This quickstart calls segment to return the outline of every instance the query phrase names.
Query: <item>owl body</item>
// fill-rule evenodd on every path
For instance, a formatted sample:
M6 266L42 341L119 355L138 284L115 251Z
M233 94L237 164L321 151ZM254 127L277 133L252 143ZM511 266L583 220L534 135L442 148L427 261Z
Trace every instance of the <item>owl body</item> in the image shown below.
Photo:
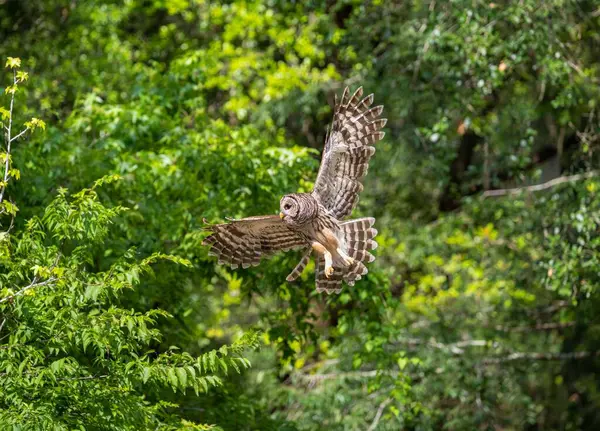
M333 266L347 267L352 263L352 259L347 257L347 250L343 232L338 221L318 200L312 193L297 193L283 196L280 203L280 217L288 226L292 230L296 232L306 240L307 245L319 253L330 252Z
M375 152L373 145L385 135L379 130L384 127L386 120L377 118L383 110L383 106L369 108L373 100L373 94L361 100L362 92L360 87L351 97L347 87L339 103L335 101L334 120L328 131L320 169L312 192L288 194L280 199L280 215L250 217L207 227L213 233L202 242L211 247L209 254L216 255L220 263L229 264L233 268L257 265L262 257L281 251L303 249L304 253L300 261L286 279L291 282L298 278L308 263L312 254L316 252L315 279L317 292L340 293L343 281L351 286L368 272L365 265L375 259L369 251L378 247L374 239L378 231L372 227L376 219L370 217L345 221L341 220L350 214L358 201L358 194L364 189L359 180L366 175L370 158Z
M327 241L326 234L328 238L333 235L337 240L341 239L341 231L339 227L339 221L310 193L297 193L295 194L285 195L280 202L280 217L286 224L291 229L306 237L309 244L315 241Z

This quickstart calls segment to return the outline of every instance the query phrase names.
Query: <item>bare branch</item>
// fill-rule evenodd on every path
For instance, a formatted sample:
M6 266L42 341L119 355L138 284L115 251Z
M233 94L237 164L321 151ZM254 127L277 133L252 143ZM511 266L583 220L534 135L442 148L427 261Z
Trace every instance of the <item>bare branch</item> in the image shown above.
M487 365L522 360L556 361L561 360L579 359L596 356L600 356L600 351L594 352L581 351L577 352L558 353L544 352L518 352L510 353L503 357L487 357L482 359L482 363ZM465 354L464 347L491 347L496 348L500 346L499 342L494 342L486 340L467 340L449 344L444 344L433 341L429 341L417 339L402 340L405 343L415 345L424 345L446 351L454 355L461 355ZM573 325L568 323L562 324L557 324L552 323L548 324L538 324L539 330L544 330L563 326L568 327ZM518 327L513 329L521 330L524 332L533 328L529 327Z
M559 177L544 183L530 186L507 189L486 190L482 195L484 198L518 194L524 191L535 192L545 190L560 184L574 182L598 176L600 172L596 171L592 171L582 174Z
M388 398L385 400L380 404L374 419L367 431L374 431L376 428L386 407L392 400L392 398Z
M311 375L307 374L299 374L300 378L309 382L310 383L316 383L327 380L344 379L353 379L372 378L377 376L378 370L371 370L367 371L359 371L343 372L333 373L315 374Z
M79 377L65 378L57 379L57 380L61 381L65 381L84 380L92 380L103 379L109 377L108 375L100 375L98 376L91 375L87 376Z
M498 331L505 332L511 332L518 333L522 332L539 331L543 331L569 328L575 326L575 322L566 322L562 323L553 322L549 323L540 323L534 326L518 326L513 327L507 326L495 326L494 329Z
M47 285L59 279L57 277L52 277L42 282L37 282L38 278L34 276L34 279L31 284L20 290L16 293L5 297L0 299L0 303L6 302L24 294L26 292L31 289L42 286Z
M499 343L487 340L465 340L453 343L446 344L438 342L434 340L424 340L416 338L405 339L399 341L402 343L414 346L423 345L437 349L446 351L455 355L460 355L464 354L464 347L498 347Z
M532 309L525 309L526 314L533 316L536 316L540 314L550 314L562 309L566 308L572 305L571 301L561 300L553 301L550 305L546 305Z
M79 377L73 377L59 378L55 380L60 381L73 381L90 380L94 380L107 378L110 376L108 375L99 375L97 376L91 375L87 376ZM34 377L40 374L38 373L30 372L26 372L22 374L33 377ZM9 373L5 372L4 373L0 373L0 377L5 377L9 375Z
M306 383L309 388L312 388L325 381L346 379L355 380L374 378L381 375L396 377L399 373L398 371L386 370L368 370L364 371L336 372L320 374L310 374L298 373L296 376L300 378L300 380Z
M27 127L17 135L15 136L11 139L9 140L12 142L16 140L26 133L29 129L30 131L29 127Z
M493 358L488 358L483 360L483 364L497 364L514 361L525 360L554 361L580 359L591 357L600 356L600 351L593 352L583 351L578 352L558 353L536 352L523 352L513 353L505 357Z

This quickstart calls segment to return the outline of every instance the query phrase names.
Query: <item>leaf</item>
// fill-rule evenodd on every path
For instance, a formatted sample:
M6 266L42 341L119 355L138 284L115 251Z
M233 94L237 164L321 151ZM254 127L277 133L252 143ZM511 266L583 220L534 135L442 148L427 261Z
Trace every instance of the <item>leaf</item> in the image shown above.
M144 367L142 371L142 382L145 383L149 380L151 373L151 368L149 367Z
M183 388L187 387L187 373L184 367L179 367L176 369L176 373L179 380L180 387Z
M16 74L17 80L20 82L24 82L28 80L29 76L27 72L22 71L18 71Z
M39 127L43 130L45 130L46 126L45 122L44 121L34 117L29 121L24 123L25 126L32 131Z
M12 68L10 69L19 68L21 65L21 59L17 57L7 57L7 62L6 60L5 67L8 68Z
M404 370L407 365L409 361L407 358L399 358L397 362L400 370Z
M96 301L99 295L102 291L104 287L100 284L90 284L92 285L88 285L85 291L85 297L86 299L90 299L94 301Z
M172 368L168 368L167 373L167 375L169 382L173 388L174 389L178 387L178 385L179 381L176 373L174 368L170 367Z
M19 181L20 178L20 172L18 169L12 168L11 168L8 173L10 177L12 177Z

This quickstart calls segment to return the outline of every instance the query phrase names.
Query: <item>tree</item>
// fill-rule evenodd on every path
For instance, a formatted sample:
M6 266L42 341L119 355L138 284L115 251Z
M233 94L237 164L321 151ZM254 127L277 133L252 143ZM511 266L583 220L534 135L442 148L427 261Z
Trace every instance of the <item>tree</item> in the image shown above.
M11 163L11 145L37 127L44 128L44 122L35 118L25 123L23 131L13 135L15 95L28 76L20 70L19 58L9 58L6 65L13 71L13 84L5 92L10 95L10 109L2 108L6 150L3 154L4 178L0 190L0 214L11 222L0 238L0 406L0 424L7 429L157 429L211 429L215 427L191 423L169 413L175 404L152 400L148 395L164 387L183 393L192 389L196 394L223 385L222 376L248 368L251 363L241 355L244 349L257 347L257 334L249 333L234 343L200 355L191 355L173 346L161 353L154 348L162 336L156 325L157 320L172 317L158 308L140 313L122 306L124 290L137 288L142 277L153 276L152 265L161 260L189 267L189 261L175 256L156 253L138 262L133 248L114 261L105 272L93 269L93 252L103 245L115 217L127 211L122 207L107 208L98 199L98 188L120 180L114 175L101 178L91 187L71 195L63 187L41 216L35 216L26 221L22 229L13 230L13 218L17 216L17 206L4 199L9 180L19 179L19 172Z

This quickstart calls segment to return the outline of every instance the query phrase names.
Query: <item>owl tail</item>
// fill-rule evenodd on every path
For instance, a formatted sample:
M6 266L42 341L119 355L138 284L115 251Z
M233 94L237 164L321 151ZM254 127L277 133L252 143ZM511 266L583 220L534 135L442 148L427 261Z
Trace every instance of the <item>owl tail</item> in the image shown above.
M302 273L309 262L312 251L312 247L308 247L302 257L300 261L297 265L287 277L286 280L289 282L296 280Z
M328 294L341 292L343 281L352 286L356 281L361 279L368 271L365 264L373 261L376 258L368 251L376 248L377 244L373 239L377 234L377 230L372 227L375 221L375 218L362 218L345 222L340 225L343 233L346 246L346 253L354 259L354 263L349 267L344 268L334 267L334 273L328 277L325 276L325 263L322 256L317 257L316 268L316 288L317 292L324 292Z
M368 251L376 249L378 245L374 238L377 234L377 230L373 226L376 218L368 217L349 221L341 224L347 249L347 254L355 260L354 264L349 267L343 274L343 280L351 286L364 275L368 273L365 263L373 262L376 258Z

